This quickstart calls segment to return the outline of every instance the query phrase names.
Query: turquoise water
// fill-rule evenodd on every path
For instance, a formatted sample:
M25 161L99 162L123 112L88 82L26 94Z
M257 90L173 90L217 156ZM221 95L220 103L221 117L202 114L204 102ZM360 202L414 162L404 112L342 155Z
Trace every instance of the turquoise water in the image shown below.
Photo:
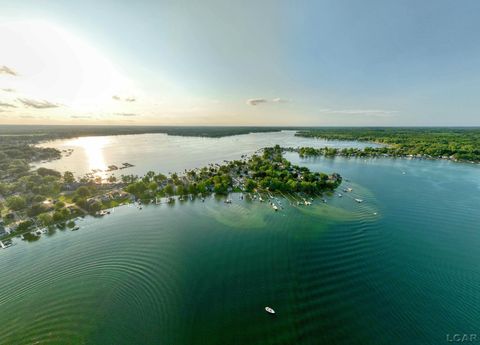
M267 205L232 196L233 205L224 204L222 199L209 198L204 204L198 200L167 205L116 208L113 214L100 219L87 218L79 223L81 231L60 231L30 243L17 241L15 246L0 252L0 344L433 344L447 343L447 334L479 332L480 326L480 207L480 166L447 162L398 159L301 159L295 154L287 154L288 159L315 170L340 173L348 180L338 189L344 196L326 195L326 205L317 199L311 207L297 207L284 200L284 209L276 213ZM272 306L278 314L273 318L264 311L265 306ZM351 193L341 192L344 187L354 188ZM356 203L352 198L362 198L364 203Z

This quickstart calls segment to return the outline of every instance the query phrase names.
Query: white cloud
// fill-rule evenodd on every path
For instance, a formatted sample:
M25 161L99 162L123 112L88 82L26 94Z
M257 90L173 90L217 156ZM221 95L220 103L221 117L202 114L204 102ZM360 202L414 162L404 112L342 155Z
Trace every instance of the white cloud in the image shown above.
M115 113L114 115L126 117L134 117L139 115L132 113L131 113Z
M38 109L55 108L59 107L59 105L45 100L38 100L23 98L18 98L18 101L25 105L27 107Z
M247 99L246 103L249 105L254 106L265 103L273 102L276 103L287 103L288 101L287 99L279 98L274 98L271 100L269 100L265 98L254 98L250 99Z
M248 99L246 102L248 105L255 106L262 103L267 103L267 100L262 98L255 98L253 99Z
M3 107L16 108L16 106L12 104L8 103L0 102L0 107Z
M136 98L134 97L123 97L123 98L117 95L113 95L112 98L113 100L120 101L131 102L135 102L136 100Z
M82 115L71 115L70 117L74 119L90 119L91 117L92 116Z
M0 66L0 74L6 74L14 76L18 76L17 72L16 72L10 68L4 65L2 66Z

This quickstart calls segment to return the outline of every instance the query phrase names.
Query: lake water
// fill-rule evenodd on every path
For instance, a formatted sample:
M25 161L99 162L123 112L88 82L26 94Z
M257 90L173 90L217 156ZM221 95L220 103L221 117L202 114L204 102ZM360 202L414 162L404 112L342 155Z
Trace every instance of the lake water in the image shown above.
M100 219L87 218L80 223L81 231L59 231L30 244L18 240L16 246L0 251L0 344L346 344L448 344L447 335L480 332L480 171L479 165L457 164L451 162L398 159L302 159L290 152L287 159L317 171L338 172L347 179L340 188L351 187L354 192L326 196L326 205L317 199L311 207L297 207L284 200L284 209L275 213L268 205L232 197L233 205L224 204L222 199L209 198L204 204L198 200L168 205L153 205L139 209L127 206L115 209L113 214ZM218 148L210 145L182 148L182 139L188 144L195 139L171 137L178 145L173 151L214 154ZM175 154L158 157L150 165L174 170ZM264 306L272 306L278 312L274 317L264 312ZM360 205L354 198L364 199Z
M83 175L95 169L106 170L108 166L113 164L119 166L126 162L134 165L134 167L114 172L118 174L130 174L143 175L149 170L162 173L175 172L181 172L187 169L201 167L209 163L220 163L224 160L238 159L244 154L252 154L259 149L266 147L271 147L278 144L284 147L299 147L303 146L316 147L354 147L377 146L373 144L355 142L331 141L319 139L295 137L295 131L281 131L283 132L256 133L218 138L189 137L171 136L164 134L153 134L131 135L87 137L53 141L41 144L40 146L56 148L60 150L73 150L72 154L61 159L37 165L62 171L69 170L79 175ZM108 174L100 172L96 175L104 177Z

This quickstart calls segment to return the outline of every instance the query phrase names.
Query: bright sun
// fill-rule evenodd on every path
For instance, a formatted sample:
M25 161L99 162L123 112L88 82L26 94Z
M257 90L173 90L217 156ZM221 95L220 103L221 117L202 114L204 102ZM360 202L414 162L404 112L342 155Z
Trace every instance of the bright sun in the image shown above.
M41 99L63 104L76 111L93 111L106 110L111 103L113 95L131 95L133 88L131 83L112 65L110 61L97 50L82 39L52 24L40 21L18 21L0 25L0 42L2 42L2 51L0 64L13 67L20 77L8 79L8 86L16 90L26 97Z

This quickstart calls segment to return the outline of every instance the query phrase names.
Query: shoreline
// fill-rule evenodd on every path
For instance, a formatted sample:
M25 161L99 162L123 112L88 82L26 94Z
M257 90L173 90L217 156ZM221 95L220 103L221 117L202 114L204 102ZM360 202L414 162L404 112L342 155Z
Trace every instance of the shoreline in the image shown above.
M327 154L322 152L323 148L319 149L313 149L320 151L317 154L313 153L307 154L309 153L302 154L299 152L303 149L310 149L312 148L298 147L289 147L287 148L283 148L285 152L294 152L298 153L301 158L318 157L333 158L337 157L348 158L381 158L394 159L399 158L413 160L419 160L442 161L448 161L453 163L457 163L475 165L480 165L480 161L463 160L452 157L438 157L426 155L396 154L380 153L373 153L362 151L355 153L346 154L341 152L340 151L334 154Z

